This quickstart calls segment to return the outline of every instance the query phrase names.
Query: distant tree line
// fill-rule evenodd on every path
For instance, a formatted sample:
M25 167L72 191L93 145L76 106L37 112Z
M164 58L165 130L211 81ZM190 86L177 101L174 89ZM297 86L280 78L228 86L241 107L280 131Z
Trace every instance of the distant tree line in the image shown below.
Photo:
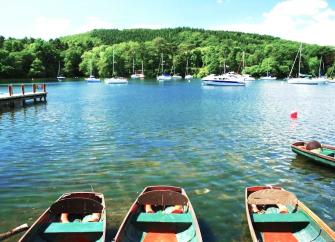
M87 76L92 72L95 76L108 77L113 75L128 76L132 74L133 59L135 61L135 69L140 69L143 60L145 75L149 77L155 77L161 70L161 53L164 57L164 71L171 74L173 66L178 74L185 75L187 60L189 64L189 73L200 78L211 73L222 73L226 66L226 71L244 72L256 77L264 75L268 72L273 75L280 77L287 77L297 53L300 43L281 39L269 36L236 32L183 28L153 30L147 29L108 30L104 29L91 31L86 33L64 37L47 41L31 38L17 39L0 37L0 78L21 78L44 77L56 77L60 62L62 74L68 77ZM301 73L306 73L316 76L319 71L319 59L324 59L321 65L322 73L332 75L334 68L335 51L332 47L304 44L301 65ZM112 74L113 58L114 51L115 70ZM243 53L245 53L245 67L243 70ZM297 75L298 69L294 68L293 75Z

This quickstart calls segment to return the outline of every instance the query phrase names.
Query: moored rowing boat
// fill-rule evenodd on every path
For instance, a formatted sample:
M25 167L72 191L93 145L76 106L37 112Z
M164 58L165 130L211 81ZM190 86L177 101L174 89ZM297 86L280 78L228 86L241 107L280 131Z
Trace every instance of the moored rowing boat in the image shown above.
M183 188L168 186L150 186L145 188L133 204L120 227L115 238L115 242L126 242L130 241L134 242L138 241L145 242L151 241L170 242L201 242L202 239L198 223L192 206ZM174 209L179 206L183 209L177 210ZM148 211L147 207L153 208Z
M64 194L47 209L35 222L30 228L21 238L18 242L46 242L44 241L53 242L77 241L88 242L105 242L106 220L105 203L103 194L91 192L77 192L75 193L68 193ZM90 222L90 217L95 214L99 215L98 221ZM69 222L61 221L61 218L65 213L68 218Z
M299 155L301 155L313 160L321 164L329 166L335 168L335 147L333 146L320 144L319 142L315 141L308 142L298 141L300 142L296 142L291 145L292 151Z
M264 186L254 186L245 188L245 198L246 214L250 232L253 242L287 242L294 241L298 242L311 241L323 241L328 242L335 241L335 232L316 215L295 197L296 196L280 187ZM279 212L282 207L288 210L283 213Z

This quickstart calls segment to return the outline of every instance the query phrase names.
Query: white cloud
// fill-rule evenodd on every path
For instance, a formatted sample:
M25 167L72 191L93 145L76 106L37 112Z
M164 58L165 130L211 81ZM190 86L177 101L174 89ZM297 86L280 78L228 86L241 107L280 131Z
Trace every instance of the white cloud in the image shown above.
M335 24L335 10L329 7L327 0L283 0L272 8L270 11L263 14L263 20L258 23L250 23L230 24L212 27L212 29L221 29L254 33L266 34L280 37L286 39L324 45L331 45L335 46L335 31L333 31Z
M216 0L216 2L220 4L224 2L224 0Z
M76 33L81 33L89 31L95 29L106 29L117 28L112 23L105 21L104 20L100 18L95 16L90 16L92 17L88 17L86 23L85 23L74 31Z
M104 29L117 28L109 22L105 21L98 17L93 16L91 17L87 17L83 24L77 27L75 27L73 23L69 19L65 18L52 18L43 16L39 16L41 17L36 18L34 22L33 32L29 34L30 37L41 38L47 40L53 38L57 38L59 37L73 34L86 32L95 29Z
M71 30L71 24L69 19L63 18L51 18L42 16L37 18L36 17L34 24L34 32L30 35L31 37L47 39L54 38L56 38L63 35L69 34Z

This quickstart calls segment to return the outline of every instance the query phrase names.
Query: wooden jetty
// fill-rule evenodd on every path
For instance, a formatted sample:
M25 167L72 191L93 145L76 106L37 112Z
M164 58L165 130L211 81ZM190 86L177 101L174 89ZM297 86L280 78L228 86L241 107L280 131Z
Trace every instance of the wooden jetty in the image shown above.
M42 102L46 102L47 93L46 90L46 84L32 84L32 91L30 92L26 92L25 89L25 84L21 84L21 93L14 93L13 90L13 85L8 85L8 93L2 94L0 94L0 111L17 107L18 106L25 106L27 101L33 101L33 103Z

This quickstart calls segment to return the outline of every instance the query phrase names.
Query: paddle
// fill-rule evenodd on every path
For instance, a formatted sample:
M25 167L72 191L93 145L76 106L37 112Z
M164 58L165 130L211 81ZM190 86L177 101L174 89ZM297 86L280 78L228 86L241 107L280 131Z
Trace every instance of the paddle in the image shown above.
M7 232L3 233L0 234L0 241L2 241L16 234L26 230L29 228L28 224L23 224Z

